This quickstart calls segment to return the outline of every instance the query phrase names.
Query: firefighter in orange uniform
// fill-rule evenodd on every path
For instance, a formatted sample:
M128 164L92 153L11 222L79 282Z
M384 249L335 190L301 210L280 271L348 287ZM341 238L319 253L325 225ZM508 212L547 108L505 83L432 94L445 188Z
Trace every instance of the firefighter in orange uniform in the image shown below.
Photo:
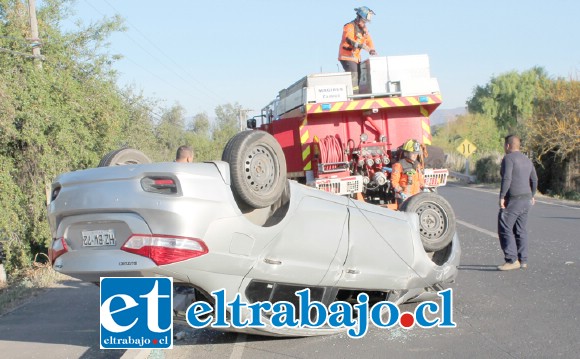
M370 55L375 55L376 53L372 39L367 29L366 24L371 21L371 18L375 13L365 6L354 9L357 15L354 20L344 25L342 38L339 50L339 55L338 59L346 72L351 72L352 76L353 92L358 93L359 86L361 54L360 56L361 49L368 51Z
M424 187L424 177L422 171L422 166L418 160L418 156L421 152L421 147L418 141L411 139L405 142L402 147L403 153L403 157L396 163L392 167L391 182L396 194L397 201L399 205L407 198L422 191Z

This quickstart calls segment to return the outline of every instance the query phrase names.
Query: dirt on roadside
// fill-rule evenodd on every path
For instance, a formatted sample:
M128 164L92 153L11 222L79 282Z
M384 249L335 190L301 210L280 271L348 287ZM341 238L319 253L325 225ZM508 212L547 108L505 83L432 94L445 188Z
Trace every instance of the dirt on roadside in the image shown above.
M23 305L50 288L58 287L60 281L69 278L55 271L48 265L37 264L28 269L20 276L16 278L10 279L0 288L0 316L10 312Z

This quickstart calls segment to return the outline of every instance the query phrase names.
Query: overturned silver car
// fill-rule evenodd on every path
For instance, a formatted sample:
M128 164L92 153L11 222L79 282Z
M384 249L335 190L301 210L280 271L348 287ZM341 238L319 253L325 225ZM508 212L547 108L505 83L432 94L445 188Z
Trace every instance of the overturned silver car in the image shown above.
M212 301L212 291L226 289L229 302L238 292L245 302L270 301L295 301L297 290L310 288L312 299L328 305L337 300L348 301L365 291L373 301L387 300L397 303L430 298L443 286L454 281L459 263L460 249L451 208L446 201L435 193L417 194L410 212L396 211L318 190L286 179L282 152L271 136L260 131L246 131L233 138L225 148L223 161L191 164L183 163L149 163L137 152L117 151L106 156L101 163L103 167L61 174L54 182L49 203L49 221L53 239L51 254L55 270L89 282L99 282L100 277L117 276L168 276L174 278L174 307L176 314L183 313L192 300ZM341 330L330 328L278 328L267 326L259 329L249 328L246 332L270 335L314 335L334 333ZM423 247L434 227L437 233L448 237L448 243L440 250L428 253ZM116 167L119 162L131 164Z

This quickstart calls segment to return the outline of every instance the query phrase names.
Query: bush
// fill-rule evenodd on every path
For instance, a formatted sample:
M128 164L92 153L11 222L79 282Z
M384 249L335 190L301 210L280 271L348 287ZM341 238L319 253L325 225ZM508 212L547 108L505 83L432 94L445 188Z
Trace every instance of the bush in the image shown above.
M563 194L563 198L570 200L576 201L580 201L580 192L572 191L567 191Z
M501 182L500 170L501 166L501 156L497 154L493 154L482 158L477 161L475 165L475 173L479 182L488 183L494 183Z
M464 172L465 170L465 165L466 161L464 156L459 154L460 153L453 152L449 152L451 153L447 153L445 165L446 169L447 167L450 171L459 172Z
M6 273L9 275L15 276L19 275L21 270L28 268L30 265L29 249L26 244L21 241L13 239L14 240L9 240L2 243L3 251L5 256L5 260L3 263L5 267Z

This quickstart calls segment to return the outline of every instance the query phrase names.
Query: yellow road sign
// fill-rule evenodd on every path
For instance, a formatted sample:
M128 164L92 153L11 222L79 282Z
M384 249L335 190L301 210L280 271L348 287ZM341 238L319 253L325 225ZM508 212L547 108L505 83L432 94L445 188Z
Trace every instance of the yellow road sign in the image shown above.
M477 148L475 145L466 139L457 147L457 151L462 154L466 158L473 154Z

